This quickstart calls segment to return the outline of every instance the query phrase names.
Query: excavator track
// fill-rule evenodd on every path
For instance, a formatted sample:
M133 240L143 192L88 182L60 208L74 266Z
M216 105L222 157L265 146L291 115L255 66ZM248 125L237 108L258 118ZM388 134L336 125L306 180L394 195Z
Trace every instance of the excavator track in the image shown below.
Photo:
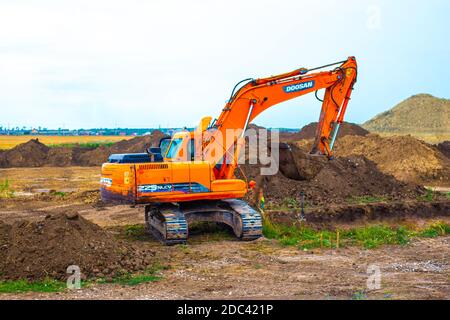
M147 230L155 236L158 240L167 245L184 244L187 242L188 234L188 225L184 215L180 210L178 206L171 204L160 204L156 205L149 205L145 207L145 221Z
M159 240L167 245L186 243L188 236L188 224L199 221L207 221L227 224L232 228L237 238L243 241L250 241L258 239L262 236L262 220L261 215L244 201L236 199L230 199L219 201L199 201L174 204L166 204L150 205L146 206L145 214L147 229Z

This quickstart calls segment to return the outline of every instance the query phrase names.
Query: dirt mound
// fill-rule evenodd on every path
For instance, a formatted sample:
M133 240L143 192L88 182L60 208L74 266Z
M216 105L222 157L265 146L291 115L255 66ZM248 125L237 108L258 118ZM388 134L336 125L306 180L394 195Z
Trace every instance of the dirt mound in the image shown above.
M350 135L364 136L370 133L363 128L356 124L344 122L340 127L338 135L338 138ZM313 122L303 127L297 135L296 133L293 137L297 140L306 139L314 139L316 135L317 126L318 122Z
M83 278L112 277L129 272L144 270L151 262L153 252L148 250L144 251L133 247L127 243L117 240L109 233L75 213L67 213L63 214L48 215L45 219L37 222L17 221L12 226L0 221L0 274L2 279L19 279L26 278L32 280L42 279L46 277L63 280L67 279L67 267L73 265L79 265Z
M448 128L450 128L450 100L444 99L440 99L428 94L420 94L411 97L400 103L390 110L376 116L372 119L363 124L364 128L370 131L377 132L406 133L424 132L431 133L436 133L444 131L448 132Z
M38 139L33 139L25 143L17 146L10 150L5 151L0 154L0 167L11 167L13 163L18 167L38 167L43 165L46 163L47 155L50 149L50 148L45 145L40 143Z
M435 147L410 136L403 136L381 137L375 134L371 134L365 137L353 136L344 137L337 141L335 152L336 156L346 156L363 155L377 164L378 168L386 174L390 174L394 176L399 180L421 184L433 183L444 184L450 184L450 160L446 157Z
M110 147L102 146L95 148L76 147L72 148L62 147L56 147L50 148L38 141L38 139L28 141L27 143L21 144L10 150L4 151L0 153L0 168L17 167L66 166L98 166L107 161L110 154L117 153L137 153L144 152L149 146L157 146L161 138L166 137L162 132L155 130L151 135L143 136L117 142Z
M353 156L337 158L331 161L321 158L312 159L307 156L299 157L300 152L306 153L305 150L293 147L294 162L302 166L304 161L317 162L311 171L303 171L298 174L302 179L307 176L310 180L300 180L292 179L296 174L291 164L290 171L282 168L275 176L260 176L260 165L245 165L241 166L247 178L256 180L259 187L263 189L266 200L273 204L279 205L287 204L291 202L298 204L303 191L308 205L321 205L346 203L357 197L382 197L390 200L399 199L415 199L424 193L424 189L416 185L397 181L393 176L385 174L379 171L375 163L362 156ZM250 201L254 200L259 190L255 190L249 197ZM284 157L281 152L280 160ZM279 162L283 168L283 161Z
M167 136L157 129L150 135L143 136L132 138L134 139L120 141L114 144L110 147L100 146L100 147L88 152L86 152L78 156L74 161L76 165L85 166L96 166L106 162L111 154L120 153L140 153L145 152L146 149L151 146L158 146L160 140Z
M450 158L450 141L445 141L437 145L438 150L447 157Z

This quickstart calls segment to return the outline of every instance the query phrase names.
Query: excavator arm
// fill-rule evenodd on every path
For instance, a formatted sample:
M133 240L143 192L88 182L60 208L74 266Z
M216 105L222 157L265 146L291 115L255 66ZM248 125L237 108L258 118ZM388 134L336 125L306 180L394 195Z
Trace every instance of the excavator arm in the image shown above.
M235 92L233 92L229 100L223 109L219 117L208 130L207 138L203 140L203 159L215 165L221 162L223 166L217 179L226 178L231 178L237 165L237 160L247 126L260 114L275 105L316 91L325 89L324 97L312 153L325 155L331 158L333 146L340 126L343 120L353 87L357 79L357 66L355 57L350 57L345 61L313 69L300 69L287 73L262 79L250 80ZM311 72L331 66L338 66L329 71ZM230 135L230 131L235 133ZM228 156L229 161L225 161Z

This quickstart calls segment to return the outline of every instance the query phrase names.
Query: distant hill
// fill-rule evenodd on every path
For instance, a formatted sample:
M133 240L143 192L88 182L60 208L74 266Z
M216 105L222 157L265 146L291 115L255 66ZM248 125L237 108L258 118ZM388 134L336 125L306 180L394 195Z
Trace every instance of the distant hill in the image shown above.
M436 142L450 139L450 100L437 98L428 94L420 94L411 97L398 104L393 108L376 116L362 125L363 128L372 132L390 134L410 134L431 142Z

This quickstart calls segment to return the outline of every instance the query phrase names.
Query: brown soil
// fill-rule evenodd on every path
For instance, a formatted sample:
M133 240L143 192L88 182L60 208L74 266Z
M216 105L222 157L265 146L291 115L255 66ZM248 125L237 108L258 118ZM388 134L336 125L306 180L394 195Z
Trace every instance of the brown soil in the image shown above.
M63 280L67 278L67 267L73 265L79 266L85 278L105 277L110 278L128 272L143 270L148 266L153 255L150 249L140 250L127 243L116 240L114 237L95 224L72 212L48 215L42 220L31 222L25 220L17 221L10 225L0 221L0 273L3 279L21 279L26 278L32 280L42 279L48 277Z
M282 133L280 135L280 140L285 142L301 140L302 139L314 139L316 135L317 126L317 122L313 122L303 127L299 132L294 134ZM341 126L338 134L338 138L350 135L364 136L370 133L363 128L356 124L344 122Z
M282 247L273 241L264 240L248 243L233 241L214 241L203 239L200 243L192 244L187 247L176 246L167 248L155 244L154 249L169 267L161 273L163 280L132 286L95 284L84 287L80 290L68 290L58 293L17 293L0 295L0 299L140 299L266 299L322 299L327 300L361 298L370 300L435 299L450 300L450 266L448 257L450 241L449 236L430 239L418 239L405 246L385 246L375 250L370 250L356 247L342 248L338 250L318 249L305 252L294 247ZM377 266L381 269L381 288L377 290L367 290L368 268L371 264ZM143 246L151 246L150 241L141 242Z
M47 161L47 156L49 152L50 148L45 145L41 143L37 140L31 140L26 143L21 144L10 150L2 152L0 155L0 167L11 167L12 165L20 167L26 166L35 167L43 166Z
M7 199L0 199L0 219L8 224L0 224L0 243L9 243L12 225L23 223L32 226L42 224L52 223L44 218L50 213L59 217L70 230L77 225L67 217L62 218L65 212L74 212L105 229L90 225L91 231L83 231L84 237L89 240L93 237L99 241L112 242L114 248L121 248L122 240L134 249L148 252L151 260L150 266L156 263L166 267L157 274L163 276L160 281L131 286L116 284L91 284L79 290L67 290L56 293L24 293L0 294L0 299L215 299L348 299L358 292L364 292L366 299L449 299L449 236L432 239L413 239L410 244L399 246L384 246L373 251L358 247L346 247L338 250L316 249L306 252L295 247L283 247L276 241L264 239L249 243L237 241L231 234L227 235L212 233L191 234L188 246L165 247L148 235L128 235L126 226L143 223L143 209L120 206L101 208L85 204L95 197L95 193L86 193L56 201L57 197L45 196ZM378 225L377 211L383 224L387 217L403 216L408 224L425 226L436 221L448 221L448 202L443 204L436 202L411 204L403 202L392 204L388 213L382 210L385 204L355 205L337 205L312 215L307 207L307 220L319 226L344 221L340 229L352 228L359 220L373 220ZM68 257L73 254L72 258L58 266L67 280L65 265L78 257L77 253L85 247L66 250L66 242L62 239L73 234L62 227L58 233L49 227L56 240L62 243L60 248L49 246L49 240L33 231L32 240L49 250L37 248L37 252L51 261L58 254ZM367 291L367 267L374 264L382 270L382 289ZM91 168L69 168L74 171L74 178L83 175L91 177ZM50 168L24 168L23 175L36 171L45 176ZM20 239L28 239L22 232L30 233L31 227L21 227ZM292 218L292 213L287 210L279 213ZM4 259L4 252L0 250L0 267ZM56 180L63 186L69 183L64 180ZM439 209L447 211L447 217L439 213ZM99 244L100 259L104 248ZM82 231L87 228L80 221ZM78 201L87 196L89 201ZM43 261L36 253L35 259ZM428 219L434 216L439 220ZM54 225L60 227L60 221ZM91 257L93 252L87 251Z
M323 158L307 156L304 150L292 145L292 152L295 161L285 161L287 156L280 149L280 172L273 176L260 176L260 165L245 165L241 166L248 179L256 180L259 188L262 188L266 199L272 204L286 203L286 199L295 199L299 201L303 191L307 204L312 205L324 205L332 203L346 203L355 197L374 196L383 197L390 200L399 199L415 199L424 193L425 189L419 186L398 181L392 176L380 172L374 163L366 158L361 156L340 157L330 161ZM258 188L248 196L252 201L259 191ZM299 155L303 153L303 157Z
M438 150L447 157L450 158L450 141L445 141L437 145Z
M383 138L375 134L371 134L365 137L350 136L344 137L337 142L335 151L337 156L348 156L363 155L377 164L378 168L386 174L391 174L401 181L410 182L421 184L430 184L450 185L450 159L445 156L435 147L410 136L395 136Z
M305 208L304 215L308 226L316 229L321 228L330 229L337 225L344 223L353 223L364 224L380 222L385 223L389 221L403 221L413 219L420 220L418 219L450 218L450 201L445 200L439 201L431 201L427 202L411 201L412 202L401 201L386 203L382 202L376 203L348 205L337 205L315 208ZM301 213L299 208L291 210L271 210L266 212L274 222L290 225L297 222Z
M103 146L96 148L74 147L75 148L59 147L50 148L43 144L37 139L33 139L12 149L0 153L0 168L21 167L30 167L53 166L61 167L72 166L99 166L106 161L111 154L116 153L139 153L144 152L148 147L158 145L160 139L166 135L156 129L151 135L137 137L133 139L120 141L109 147Z

